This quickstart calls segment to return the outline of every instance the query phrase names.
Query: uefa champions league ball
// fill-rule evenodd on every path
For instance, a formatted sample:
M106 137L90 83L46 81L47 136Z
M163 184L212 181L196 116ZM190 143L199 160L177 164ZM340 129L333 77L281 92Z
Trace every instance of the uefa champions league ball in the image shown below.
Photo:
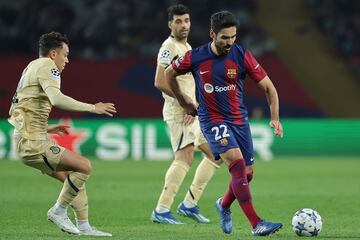
M316 236L321 232L322 228L322 221L321 216L314 210L309 208L305 208L300 210L295 213L292 219L292 228L295 233L299 236L310 236L308 237Z

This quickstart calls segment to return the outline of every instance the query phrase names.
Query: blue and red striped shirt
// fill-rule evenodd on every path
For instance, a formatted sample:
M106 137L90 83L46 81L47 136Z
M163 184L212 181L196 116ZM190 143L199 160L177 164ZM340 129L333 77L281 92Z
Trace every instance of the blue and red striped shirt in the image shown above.
M209 43L189 51L184 56L179 58L171 64L173 68L178 73L184 73L191 72L195 80L196 88L196 97L199 104L197 111L201 125L206 126L211 123L224 122L232 123L240 125L247 123L248 119L248 113L246 108L243 103L243 90L246 74L256 82L261 81L267 74L266 72L249 51L237 44L232 45L230 52L226 55L220 56L214 54L211 49L211 43Z

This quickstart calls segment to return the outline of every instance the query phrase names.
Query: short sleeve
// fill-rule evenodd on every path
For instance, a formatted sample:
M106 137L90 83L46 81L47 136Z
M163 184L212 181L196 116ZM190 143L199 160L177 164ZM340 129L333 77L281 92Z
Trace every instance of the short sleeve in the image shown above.
M157 63L165 68L169 66L173 60L174 59L177 57L176 54L174 47L169 44L165 44L167 45L164 45L160 48L157 59Z
M60 75L60 71L52 64L47 64L41 67L40 67L37 73L37 74L39 81L40 84L44 91L45 91L46 88L51 87L55 87L60 89L60 84L61 80Z
M183 74L191 71L192 63L191 54L191 50L190 50L186 52L184 56L177 58L172 64L173 69L177 72Z
M251 51L246 50L245 57L245 66L247 73L251 79L252 78L254 81L258 82L265 78L267 75L266 71L263 68L257 61L250 52Z

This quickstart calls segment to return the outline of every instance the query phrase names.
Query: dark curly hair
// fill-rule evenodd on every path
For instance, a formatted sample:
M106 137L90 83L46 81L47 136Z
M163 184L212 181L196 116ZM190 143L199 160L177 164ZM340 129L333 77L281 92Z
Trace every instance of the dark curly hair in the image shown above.
M236 18L231 12L227 11L222 11L214 13L211 17L211 29L217 34L221 29L235 26L236 27L238 26L238 22Z
M190 14L190 11L188 7L182 4L176 4L178 5L174 5L170 6L167 10L168 14L168 21L172 21L175 14L176 15Z
M54 49L61 49L63 45L63 43L65 43L69 46L69 42L67 36L57 32L51 32L42 35L39 40L39 55L43 57L48 55L49 52Z

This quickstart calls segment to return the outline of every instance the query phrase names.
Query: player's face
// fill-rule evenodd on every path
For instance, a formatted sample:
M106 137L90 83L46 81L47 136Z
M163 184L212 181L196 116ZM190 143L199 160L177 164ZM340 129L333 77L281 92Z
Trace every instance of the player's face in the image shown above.
M231 48L234 43L236 39L236 27L234 26L232 27L224 28L216 34L213 32L210 33L211 36L215 45L217 51L219 55L225 55L229 53Z
M62 48L56 49L57 50L52 50L50 54L51 59L54 61L59 71L62 72L64 69L66 64L69 63L68 57L69 53L69 48L67 44L65 43L64 42Z
M172 21L169 21L169 27L171 30L173 36L177 39L185 39L188 37L191 25L190 18L189 14L184 14L182 15L174 15Z

